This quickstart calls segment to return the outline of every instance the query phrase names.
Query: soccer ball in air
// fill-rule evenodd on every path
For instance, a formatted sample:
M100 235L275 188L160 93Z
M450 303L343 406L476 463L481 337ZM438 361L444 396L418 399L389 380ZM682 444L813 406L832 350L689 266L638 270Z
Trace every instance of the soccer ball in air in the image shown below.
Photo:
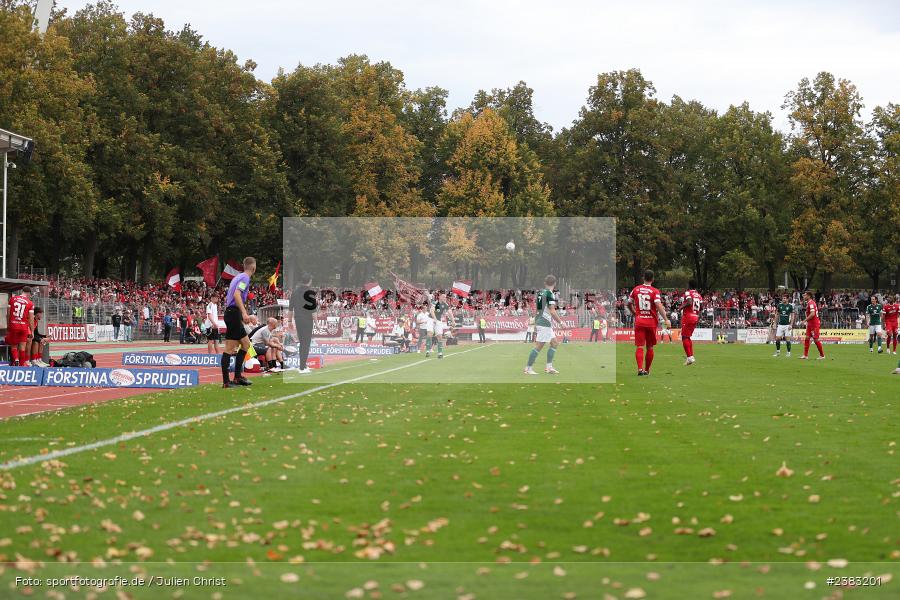
M506 247L507 251L512 252L515 250L515 244L513 241L509 241L506 245Z

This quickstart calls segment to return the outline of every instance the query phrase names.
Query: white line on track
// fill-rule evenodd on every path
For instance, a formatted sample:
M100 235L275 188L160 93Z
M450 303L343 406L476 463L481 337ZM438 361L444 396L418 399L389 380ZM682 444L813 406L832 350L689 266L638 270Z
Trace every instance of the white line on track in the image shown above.
M434 362L429 359L423 359L415 362L370 374L319 386L293 394L245 405L238 406L213 412L191 417L141 430L122 434L118 436L83 445L13 460L0 464L0 470L7 471L112 445L161 432L238 412L243 412L264 407L320 392L334 387L357 382L405 369L429 362ZM486 344L462 351L446 354L448 358L494 345Z

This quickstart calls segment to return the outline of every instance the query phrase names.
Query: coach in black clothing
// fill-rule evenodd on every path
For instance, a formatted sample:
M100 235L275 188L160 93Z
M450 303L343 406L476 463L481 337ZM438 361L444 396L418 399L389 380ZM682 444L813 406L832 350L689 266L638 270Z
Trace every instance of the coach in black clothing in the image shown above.
M317 309L317 293L311 288L312 276L304 272L300 277L300 282L294 289L290 298L289 311L293 319L298 339L299 364L298 368L301 373L306 373L310 372L307 366L307 362L312 338L314 320Z

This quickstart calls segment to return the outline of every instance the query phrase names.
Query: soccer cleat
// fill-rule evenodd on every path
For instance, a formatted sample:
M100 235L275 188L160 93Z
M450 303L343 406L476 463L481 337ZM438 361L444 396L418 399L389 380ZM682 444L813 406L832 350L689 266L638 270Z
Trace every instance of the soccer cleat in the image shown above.
M553 367L545 367L545 373L550 374L559 374L559 371L557 370Z
M884 352L883 351L882 347L879 347L877 352L880 354Z
M791 352L787 352L786 355L787 358L790 358L791 356Z
M237 385L244 386L250 386L253 384L245 377L241 376L240 378L237 378L232 381Z
M524 374L529 375L537 375L537 374L532 367L526 367L524 370Z
M826 357L824 356L820 356L815 359L817 360L825 360Z
M640 376L646 376L650 374L648 372L643 370L639 370L637 375Z
M692 356L686 358L684 365L687 366L694 364L695 360L696 359Z
M869 352L872 353L873 353L873 348L870 347Z
M299 374L307 374L311 373L311 369L308 367L301 369L299 367L295 369L295 372Z
M771 356L776 357L780 356L780 351L777 351Z
M444 357L443 353L439 353L438 356L439 359L442 359Z
M892 370L892 374L896 375L900 375L900 366L893 371Z
M799 358L802 360L808 360L808 356L806 355L804 355Z

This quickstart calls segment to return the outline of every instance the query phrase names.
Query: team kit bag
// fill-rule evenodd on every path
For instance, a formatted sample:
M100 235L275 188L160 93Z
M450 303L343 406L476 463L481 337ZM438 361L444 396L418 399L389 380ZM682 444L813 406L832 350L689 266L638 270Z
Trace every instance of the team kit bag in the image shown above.
M63 357L57 360L51 360L50 367L88 368L96 368L96 362L91 354L84 351L67 352Z

